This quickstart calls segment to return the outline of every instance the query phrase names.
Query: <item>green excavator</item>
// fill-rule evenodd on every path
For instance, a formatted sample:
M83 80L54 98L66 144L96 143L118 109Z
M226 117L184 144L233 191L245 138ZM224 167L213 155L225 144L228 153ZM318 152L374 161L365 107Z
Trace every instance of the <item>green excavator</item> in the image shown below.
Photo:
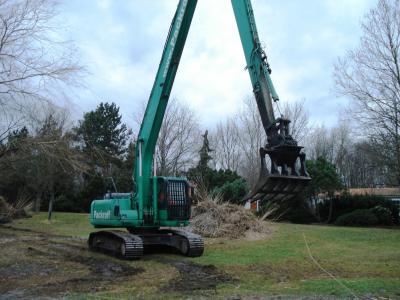
M135 169L133 175L134 185L132 193L107 193L103 199L93 201L91 205L90 223L96 228L110 228L114 230L102 230L90 234L88 242L90 249L109 253L121 258L132 259L140 258L147 249L161 249L168 248L187 256L202 256L205 245L201 236L180 229L188 225L191 213L191 202L192 190L186 178L156 176L153 163L156 144L182 53L198 0L180 0L165 43L160 63L137 139ZM258 182L244 200L250 201L263 200L286 201L294 197L303 190L310 180L305 167L305 155L289 133L289 120L274 117L273 102L279 100L270 76L271 70L259 39L252 7L250 0L231 0L246 60L246 68L249 72L255 97L268 143L260 149L261 168ZM116 230L124 227L126 231Z

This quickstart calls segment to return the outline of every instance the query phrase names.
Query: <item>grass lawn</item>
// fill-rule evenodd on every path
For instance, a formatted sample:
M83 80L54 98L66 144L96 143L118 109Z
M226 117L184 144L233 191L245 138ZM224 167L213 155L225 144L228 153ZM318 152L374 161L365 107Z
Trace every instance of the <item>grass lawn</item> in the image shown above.
M282 224L269 224L274 229L272 235L261 240L252 241L244 240L206 239L206 246L204 256L197 258L188 258L170 254L152 254L139 261L125 263L139 266L145 270L144 274L136 283L123 281L118 285L113 285L110 289L92 294L77 294L76 297L113 298L122 299L126 296L144 296L158 298L179 298L184 296L211 295L202 293L201 289L183 292L163 289L166 283L179 275L176 266L163 263L164 259L204 266L213 265L220 274L224 274L231 279L217 285L212 292L213 297L222 297L235 295L248 296L289 295L316 295L357 296L361 298L368 296L380 296L400 299L400 229L390 229L351 228L327 226ZM40 213L29 219L16 220L11 226L59 235L85 237L92 231L87 214L54 213L52 222L47 222L45 213ZM306 242L314 258L331 276L319 268L309 255Z

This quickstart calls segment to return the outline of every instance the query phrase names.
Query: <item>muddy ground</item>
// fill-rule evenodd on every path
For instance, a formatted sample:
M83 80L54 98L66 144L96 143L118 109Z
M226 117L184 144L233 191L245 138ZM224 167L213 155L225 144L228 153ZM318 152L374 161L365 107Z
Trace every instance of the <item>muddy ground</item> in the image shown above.
M121 260L102 254L89 251L84 238L47 234L27 229L20 229L0 224L0 300L7 299L149 299L201 299L222 297L217 292L217 287L226 284L233 289L229 296L222 296L223 299L245 299L235 295L235 291L242 283L236 276L234 272L227 273L213 265L204 265L195 263L195 259L186 258L178 255L154 253L145 255L142 259L134 261ZM254 274L262 273L262 277L275 279L280 282L285 282L292 276L305 276L290 269L275 270L267 267L254 265L250 271ZM328 299L332 300L352 298L340 298L333 296L277 296L255 297L248 296L246 299L270 300L275 299ZM364 299L390 299L382 297L367 297ZM283 272L288 277L281 277Z
M137 294L131 293L132 298L148 298L141 290L148 291L155 296L169 293L187 295L195 291L206 296L212 296L217 284L233 281L230 277L211 265L200 265L170 254L155 254L147 255L139 261L130 262L116 259L105 255L88 251L85 239L45 234L29 230L0 226L0 299L30 299L87 298L102 299L101 296L89 296L96 293L117 290L130 282L134 292L137 285Z

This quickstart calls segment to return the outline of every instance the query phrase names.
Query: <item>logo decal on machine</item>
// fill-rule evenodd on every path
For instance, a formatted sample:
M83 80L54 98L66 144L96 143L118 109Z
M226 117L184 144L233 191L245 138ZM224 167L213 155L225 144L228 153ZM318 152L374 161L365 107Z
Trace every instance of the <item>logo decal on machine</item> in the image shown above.
M188 1L189 0L184 0L186 1L183 1L181 9L178 14L176 22L176 27L171 38L170 43L171 48L168 56L166 66L163 73L163 78L165 79L171 62L172 56L175 46L178 35L182 24L183 18L186 8Z
M94 218L97 219L110 219L111 215L111 211L109 210L107 211L94 211Z

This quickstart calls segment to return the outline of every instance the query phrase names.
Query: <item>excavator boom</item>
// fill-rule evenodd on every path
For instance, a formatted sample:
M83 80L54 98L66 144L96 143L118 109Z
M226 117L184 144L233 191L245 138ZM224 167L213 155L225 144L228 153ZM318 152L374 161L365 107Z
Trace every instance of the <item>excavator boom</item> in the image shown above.
M153 213L153 219L157 219L157 210L153 208L157 203L150 203L151 201L156 202L158 198L150 196L151 191L153 158L159 133L162 123L175 77L178 68L185 43L197 3L197 0L180 0L176 12L172 21L164 47L159 66L146 109L141 125L137 141L136 154L136 167L134 173L134 178L136 185L136 191L137 201L139 208L139 217L142 218L151 212L147 211L151 209Z

